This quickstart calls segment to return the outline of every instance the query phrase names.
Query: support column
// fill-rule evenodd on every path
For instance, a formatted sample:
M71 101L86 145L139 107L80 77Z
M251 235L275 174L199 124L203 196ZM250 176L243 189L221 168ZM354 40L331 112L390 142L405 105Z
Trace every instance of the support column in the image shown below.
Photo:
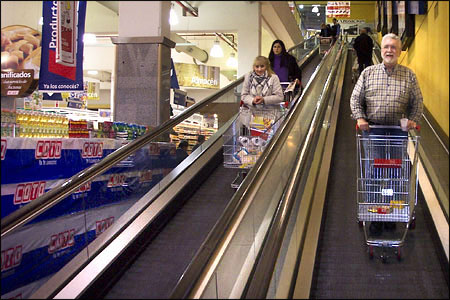
M238 65L237 76L238 78L243 75L253 70L253 64L254 60L257 56L262 55L267 56L267 54L261 54L261 5L259 1L248 6L252 8L246 15L246 22L248 22L248 26L242 26L238 28Z
M170 1L119 1L119 33L117 38L112 38L112 42L116 45L115 83L113 116L115 121L140 124L141 125L157 126L170 118L170 66L171 48L175 47L175 43L169 39L170 32L169 17Z

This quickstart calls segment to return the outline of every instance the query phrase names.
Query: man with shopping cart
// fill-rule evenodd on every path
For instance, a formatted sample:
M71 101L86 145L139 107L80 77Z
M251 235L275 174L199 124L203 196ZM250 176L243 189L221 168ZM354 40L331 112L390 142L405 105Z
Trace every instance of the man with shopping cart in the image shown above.
M351 96L350 103L352 114L352 118L357 121L357 126L362 132L363 137L374 135L408 136L408 130L415 128L422 114L423 108L423 98L421 92L415 73L410 69L404 66L398 64L398 57L400 56L402 47L400 38L394 34L390 33L383 36L381 46L382 63L365 68L362 72L355 86ZM379 222L371 222L369 229L373 235L380 235L383 229L383 223ZM393 128L377 128L371 125L383 125L383 127L390 127L385 125L392 125L396 126L400 125L400 119L404 119L403 129ZM391 222L384 222L384 228L388 230L395 230L395 223Z

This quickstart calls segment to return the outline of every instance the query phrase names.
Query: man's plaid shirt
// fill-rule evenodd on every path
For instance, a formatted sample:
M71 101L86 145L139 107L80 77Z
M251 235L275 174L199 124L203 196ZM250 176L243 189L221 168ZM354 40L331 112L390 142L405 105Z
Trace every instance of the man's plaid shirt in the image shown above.
M383 125L399 125L399 121L403 116L418 123L423 110L423 99L417 79L413 71L406 67L398 64L394 68L393 73L389 75L384 64L381 63L376 65L370 66L364 69L357 82L352 93L350 103L353 119L363 118L372 123Z

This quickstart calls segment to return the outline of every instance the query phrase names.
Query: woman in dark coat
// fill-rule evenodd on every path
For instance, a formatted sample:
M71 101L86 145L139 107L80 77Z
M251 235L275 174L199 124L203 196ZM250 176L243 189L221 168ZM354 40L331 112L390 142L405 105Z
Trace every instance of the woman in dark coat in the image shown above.
M296 58L289 54L286 50L284 43L280 40L275 40L272 44L271 50L269 55L269 59L271 66L272 70L276 73L280 80L280 82L291 82L297 79L297 84L301 86L301 80L302 76L301 71L298 65Z

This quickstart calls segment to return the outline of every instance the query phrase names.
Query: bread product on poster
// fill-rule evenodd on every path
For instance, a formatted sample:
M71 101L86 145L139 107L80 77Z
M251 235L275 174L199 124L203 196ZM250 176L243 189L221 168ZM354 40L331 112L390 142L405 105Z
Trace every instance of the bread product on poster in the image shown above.
M38 75L40 66L41 46L42 37L40 32L27 26L17 25L8 26L1 29L1 40L2 62L2 69L13 69L17 70L26 69L31 69L35 70L35 77Z

